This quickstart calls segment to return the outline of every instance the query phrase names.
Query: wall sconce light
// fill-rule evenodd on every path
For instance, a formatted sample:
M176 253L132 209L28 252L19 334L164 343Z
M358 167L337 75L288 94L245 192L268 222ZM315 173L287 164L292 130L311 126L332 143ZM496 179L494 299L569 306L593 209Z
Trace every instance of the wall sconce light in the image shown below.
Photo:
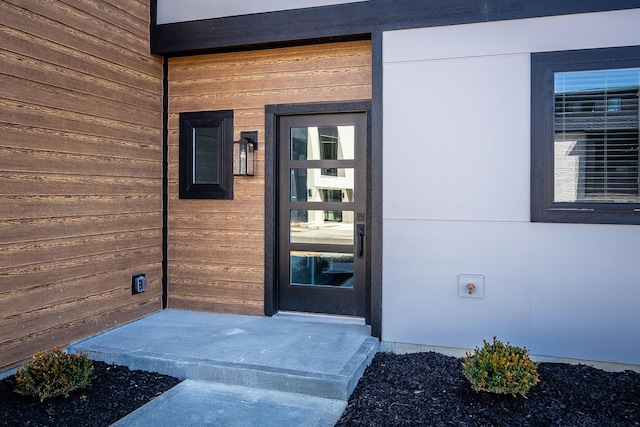
M258 131L253 131L251 132L241 132L241 137L239 141L234 141L234 166L233 168L235 176L254 176L254 169L255 153L258 147L257 139L258 135Z

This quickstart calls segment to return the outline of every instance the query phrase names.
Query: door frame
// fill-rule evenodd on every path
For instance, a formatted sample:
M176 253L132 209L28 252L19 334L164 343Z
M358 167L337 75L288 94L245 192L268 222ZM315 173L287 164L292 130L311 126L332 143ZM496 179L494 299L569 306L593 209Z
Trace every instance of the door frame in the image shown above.
M371 230L372 218L371 200L372 188L371 174L374 167L371 163L372 153L371 139L372 125L372 101L349 101L345 102L265 105L265 278L265 296L264 301L265 315L272 316L278 312L278 245L278 196L280 189L278 182L277 158L278 118L282 116L295 115L332 114L364 112L366 116L367 139L366 156L367 169L366 174L366 219L365 224L366 230ZM365 299L365 320L367 324L372 324L371 262L372 258L371 249L366 252ZM368 231L365 235L365 247L372 248L372 233ZM376 236L381 241L382 236Z

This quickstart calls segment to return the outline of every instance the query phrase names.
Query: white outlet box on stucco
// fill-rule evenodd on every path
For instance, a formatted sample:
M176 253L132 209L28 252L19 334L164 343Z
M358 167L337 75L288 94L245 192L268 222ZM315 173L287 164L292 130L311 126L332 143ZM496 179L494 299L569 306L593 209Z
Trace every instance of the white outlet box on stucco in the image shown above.
M484 298L484 276L476 274L459 274L458 286L459 296L469 298Z

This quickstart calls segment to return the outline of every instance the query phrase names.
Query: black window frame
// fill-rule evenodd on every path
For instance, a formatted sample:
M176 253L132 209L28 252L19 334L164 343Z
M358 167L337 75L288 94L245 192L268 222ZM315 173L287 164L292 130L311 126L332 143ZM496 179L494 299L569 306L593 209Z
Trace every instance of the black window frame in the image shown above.
M590 202L554 202L554 133L555 107L554 74L558 72L591 71L640 67L640 46L535 53L531 54L531 222L607 224L640 224L640 203Z
M234 115L232 110L220 110L215 111L187 112L179 114L179 198L184 199L233 199L233 140L234 130L233 125ZM218 168L220 172L218 184L211 184L195 183L193 179L194 156L193 147L193 130L200 127L216 127L221 129L221 139L219 147Z

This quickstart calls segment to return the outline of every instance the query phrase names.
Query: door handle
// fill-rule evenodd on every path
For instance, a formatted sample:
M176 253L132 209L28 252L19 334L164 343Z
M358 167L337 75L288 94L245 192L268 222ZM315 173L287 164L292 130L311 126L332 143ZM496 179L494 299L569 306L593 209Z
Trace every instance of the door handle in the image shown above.
M358 242L357 255L358 258L363 258L364 246L365 225L363 224L357 224L357 238Z

